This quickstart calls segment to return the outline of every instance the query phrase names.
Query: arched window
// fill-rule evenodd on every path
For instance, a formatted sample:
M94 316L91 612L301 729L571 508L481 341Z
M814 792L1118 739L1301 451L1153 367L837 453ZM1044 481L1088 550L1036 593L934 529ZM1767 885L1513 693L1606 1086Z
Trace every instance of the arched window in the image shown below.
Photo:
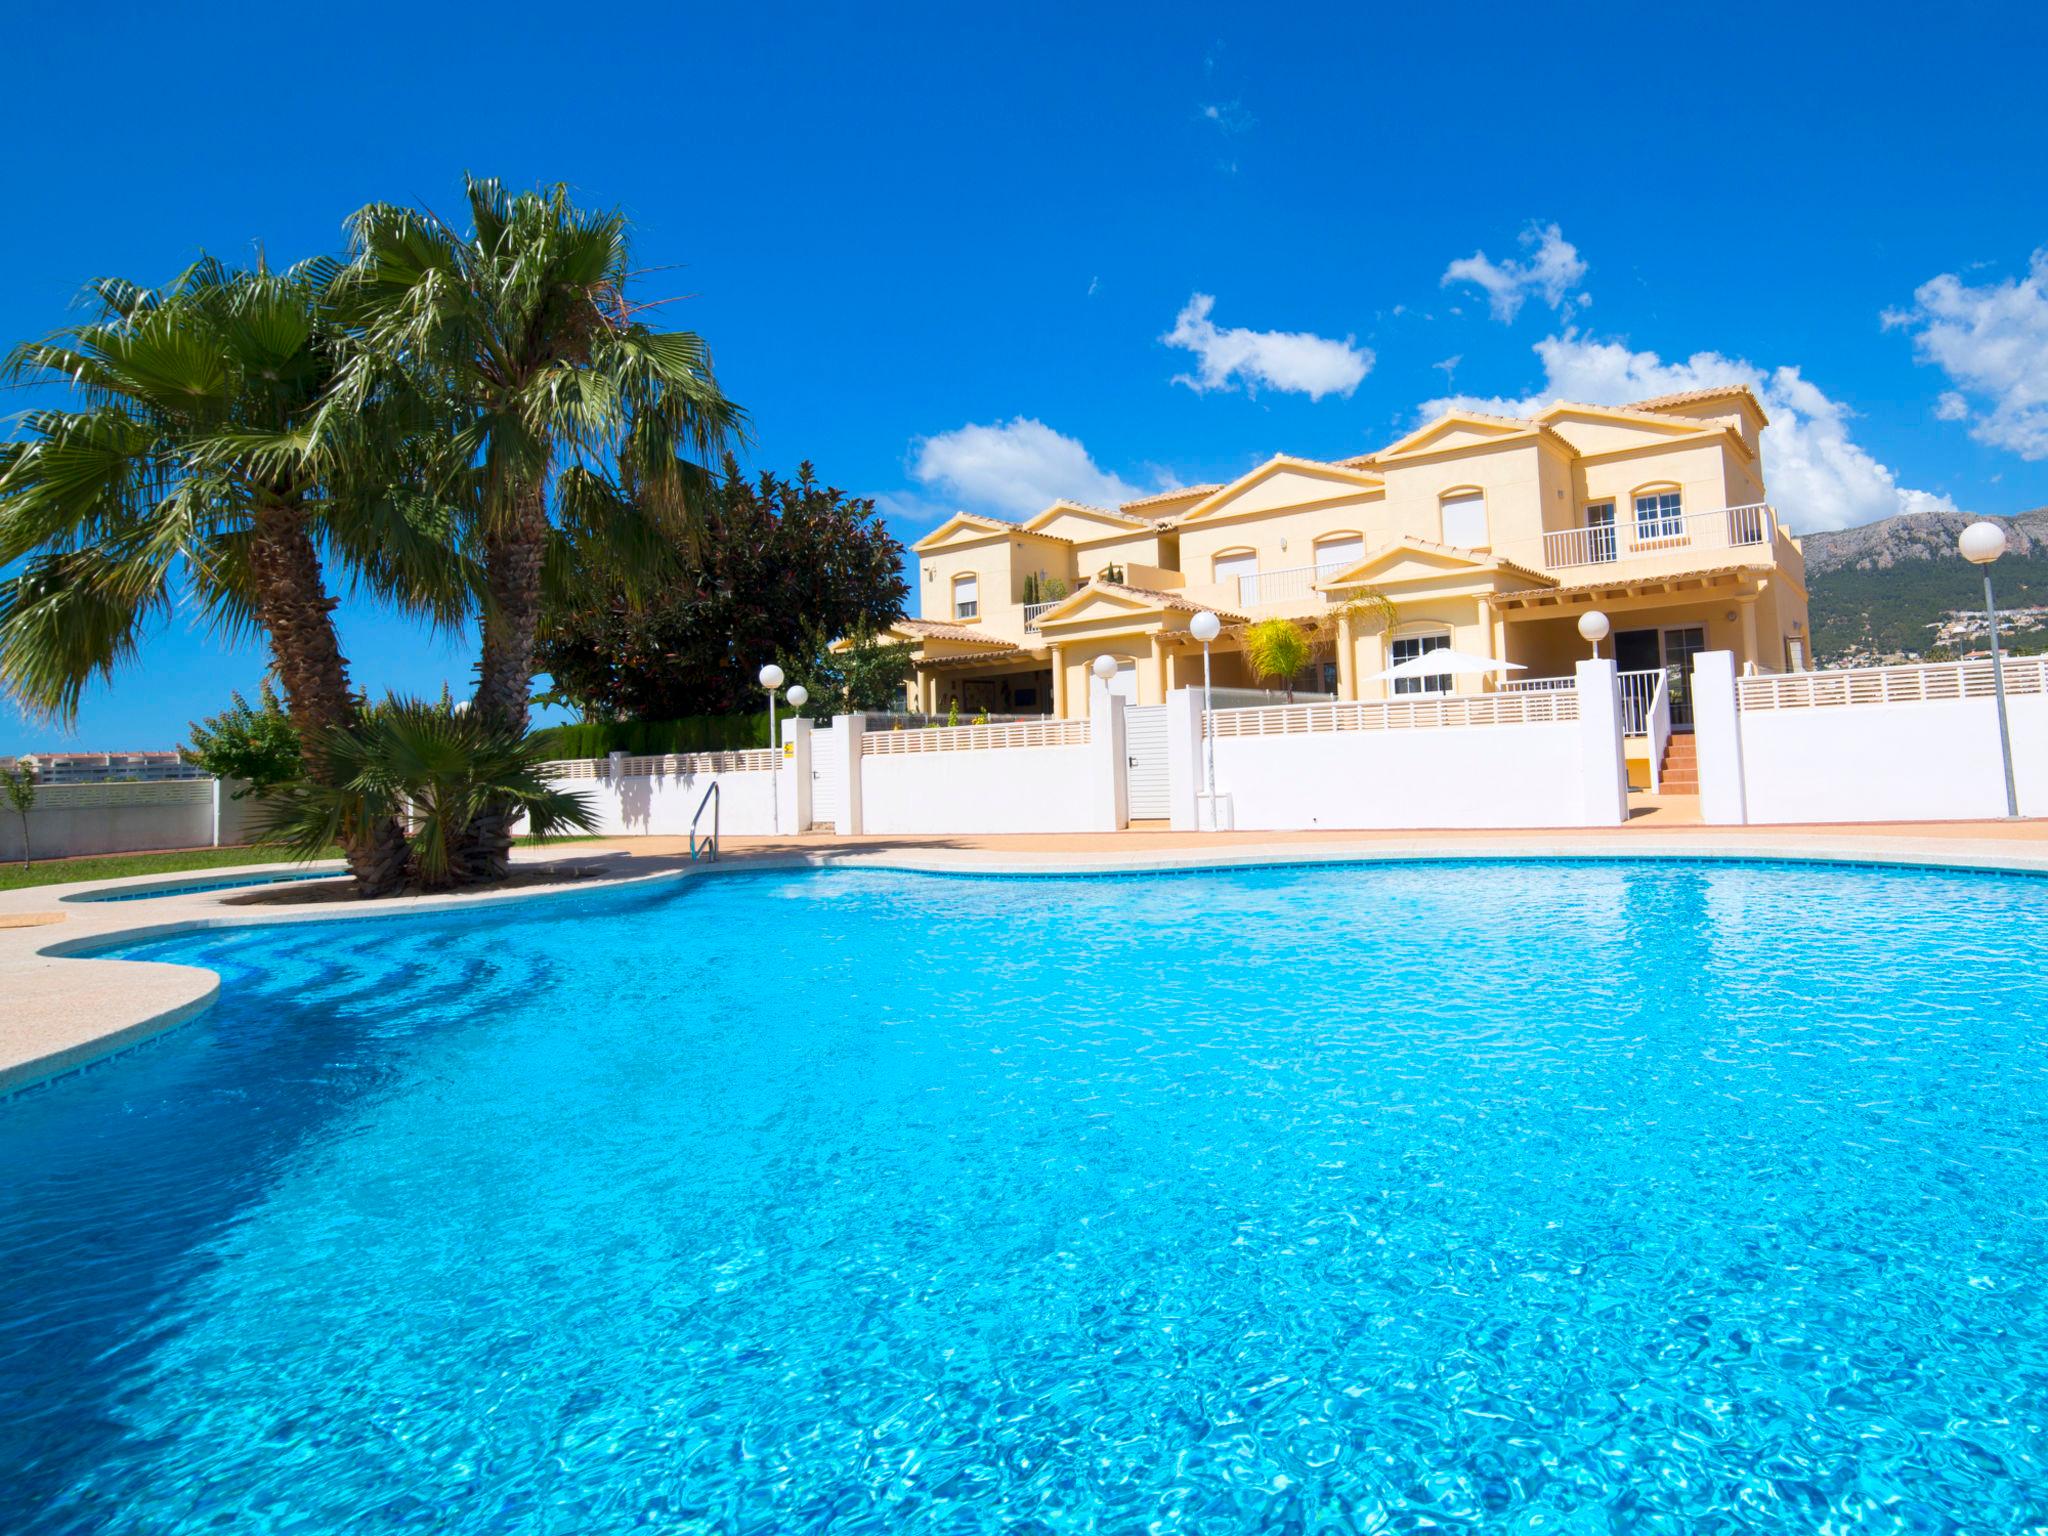
M1441 527L1441 543L1466 548L1488 548L1490 543L1486 505L1483 491L1475 487L1460 487L1442 493L1440 497Z
M1256 602L1258 559L1255 551L1247 549L1221 551L1213 557L1212 568L1213 580L1219 584L1225 584L1233 588L1233 600L1243 602Z
M1632 496L1633 510L1637 542L1683 538L1685 530L1681 491L1676 485L1660 484L1639 488Z
M978 582L975 574L969 573L953 577L953 617L957 620L971 619L978 617Z
M1314 543L1314 564L1319 577L1326 577L1358 563L1364 557L1364 541L1361 534L1354 532L1340 532L1321 536Z

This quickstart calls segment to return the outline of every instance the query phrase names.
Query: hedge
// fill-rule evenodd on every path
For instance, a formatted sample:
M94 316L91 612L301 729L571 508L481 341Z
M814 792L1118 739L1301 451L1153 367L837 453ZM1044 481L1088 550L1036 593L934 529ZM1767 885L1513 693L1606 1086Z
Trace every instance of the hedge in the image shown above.
M601 758L616 750L639 756L650 756L769 747L768 717L765 710L755 715L700 716L668 721L629 721L580 723L543 728L532 733L532 740L546 759Z

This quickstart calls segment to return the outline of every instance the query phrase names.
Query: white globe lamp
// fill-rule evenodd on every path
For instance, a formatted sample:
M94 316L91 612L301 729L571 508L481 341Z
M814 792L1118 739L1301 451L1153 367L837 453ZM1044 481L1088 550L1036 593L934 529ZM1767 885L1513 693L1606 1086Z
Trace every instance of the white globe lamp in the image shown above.
M1965 528L1958 537L1958 550L1966 561L1982 566L1994 562L2006 552L2008 546L2007 533L1998 525L1988 521L1978 521Z
M1999 524L1981 520L1966 527L1958 537L1958 549L1963 558L1983 569L1987 624L2003 764L2008 817L2018 817L2017 798L2002 668L2002 658L1990 566L2007 551L2007 533Z
M758 682L764 689L773 690L781 687L785 678L783 670L772 662L763 666L758 673Z
M800 684L789 687L785 696L792 707L799 708L808 702L809 696L807 689Z
M1206 646L1213 642L1220 634L1221 624L1219 617L1213 612L1205 611L1196 615L1190 625L1190 632L1194 638Z
M1598 659L1600 642L1611 633L1611 624L1606 614L1594 609L1581 616L1577 624L1578 634L1592 645L1594 657Z
M1107 684L1116 676L1118 669L1117 660L1112 656L1105 654L1095 658L1092 667L1094 676Z

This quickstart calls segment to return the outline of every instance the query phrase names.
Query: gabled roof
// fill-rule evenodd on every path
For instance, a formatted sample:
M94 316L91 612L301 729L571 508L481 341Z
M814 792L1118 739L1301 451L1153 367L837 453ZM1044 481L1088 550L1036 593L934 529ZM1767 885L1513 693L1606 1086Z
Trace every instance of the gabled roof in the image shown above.
M1577 402L1557 401L1546 407L1534 419L1548 427L1561 419L1610 423L1655 434L1634 448L1604 450L1608 453L1630 452L1678 437L1725 437L1745 458L1754 456L1750 445L1722 419L1667 414L1637 407L1602 406ZM1576 451L1579 457L1589 459L1601 457L1602 451Z
M1471 430L1497 443L1545 440L1569 453L1571 448L1540 422L1457 409L1444 413L1372 456L1375 463L1432 452L1435 441L1460 428Z
M1407 561L1429 567L1432 574L1467 573L1475 575L1496 573L1545 585L1554 585L1552 579L1537 571L1495 555L1406 535L1346 568L1317 580L1316 587L1326 591L1384 581L1386 569ZM1420 574L1399 580L1425 579Z
M1097 580L1084 585L1053 608L1039 615L1035 623L1042 634L1048 626L1084 616L1083 611L1093 600L1105 600L1114 607L1134 614L1167 611L1193 613L1213 611L1226 621L1241 620L1243 615L1195 602L1179 594Z
M1062 498L1020 525L1023 531L1034 532L1063 515L1071 515L1120 526L1124 528L1152 532L1157 526L1153 519L1130 514L1121 510L1104 508L1076 502Z
M1027 533L1032 537L1059 543L1073 542L1058 536L1036 532L1025 525L981 514L960 511L910 546L913 552L921 553L956 541L956 535L961 532L981 535Z
M1176 520L1182 527L1226 510L1232 501L1258 485L1283 473L1293 473L1329 481L1343 488L1335 495L1354 494L1360 491L1380 491L1384 489L1384 478L1351 467L1286 455L1275 456L1236 480L1218 487Z

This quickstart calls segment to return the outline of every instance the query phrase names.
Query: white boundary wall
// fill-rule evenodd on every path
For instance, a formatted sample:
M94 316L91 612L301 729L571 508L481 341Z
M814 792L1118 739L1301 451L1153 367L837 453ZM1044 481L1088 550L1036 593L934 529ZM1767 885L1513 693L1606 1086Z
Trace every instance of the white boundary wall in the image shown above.
M1695 657L1694 693L1704 819L1717 825L1999 818L2006 814L2003 770L1989 661L1736 678L1733 655L1721 651ZM2023 816L2048 816L2048 658L2016 658L2004 663L2019 809Z
M543 764L543 772L560 788L586 795L597 813L594 831L606 835L688 835L692 818L713 783L718 784L718 828L726 835L767 835L772 832L776 755L764 749L746 752L693 754L662 757L632 757L619 752L606 759L568 760ZM712 827L712 811L707 808L698 829L708 835Z
M839 717L831 734L834 749L846 754L847 784L836 827L843 834L1010 833L1119 830L1128 823L1124 703L1119 697L1083 722L1053 721L889 732L868 732L859 717Z
M86 783L38 784L29 820L29 853L33 860L143 851L180 850L241 844L249 838L252 801L232 799L240 782L203 779ZM0 860L18 862L22 857L21 818L0 798Z
M1218 713L1214 777L1224 825L1249 830L1559 827L1618 825L1626 819L1626 784L1615 668L1611 661L1579 663L1576 690L1464 696L1422 696L1379 703L1305 705ZM1205 826L1198 799L1204 776L1200 690L1187 689L1170 699L1169 736L1172 824L1177 829Z

